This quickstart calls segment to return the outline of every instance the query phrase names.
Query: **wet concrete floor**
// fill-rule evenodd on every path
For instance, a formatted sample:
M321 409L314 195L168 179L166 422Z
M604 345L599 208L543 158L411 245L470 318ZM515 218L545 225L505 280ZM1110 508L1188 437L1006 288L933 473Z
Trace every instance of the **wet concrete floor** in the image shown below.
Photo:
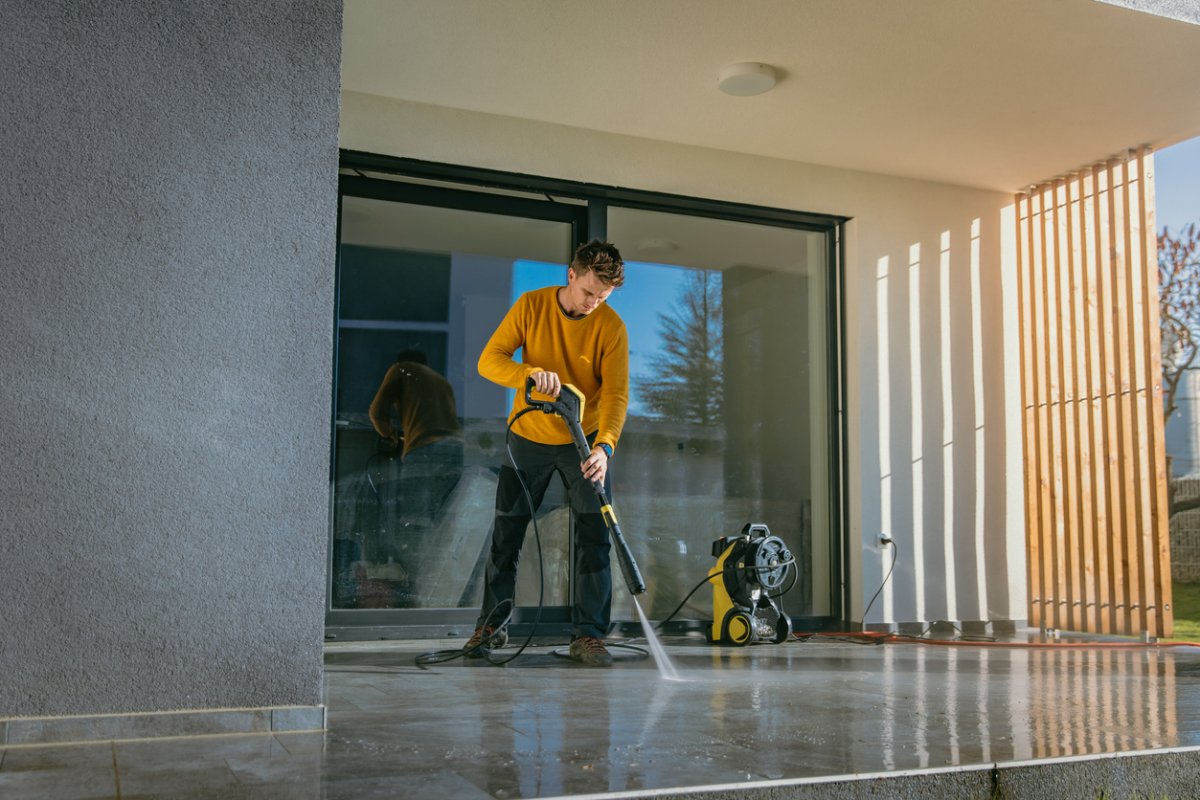
M1200 747L1200 648L863 644L827 638L742 648L710 646L701 639L667 638L664 644L683 681L663 680L653 660L636 651L616 648L617 662L612 669L585 668L557 655L554 645L531 649L503 668L463 660L419 669L413 656L457 642L403 641L328 644L325 679L330 728L323 734L225 736L0 750L0 797L506 798L720 789L714 796L737 796L737 792L878 774L936 773L961 768ZM1117 797L1102 786L1078 785L1078 797ZM1072 796L1060 788L1044 796ZM858 796L892 796L882 791Z

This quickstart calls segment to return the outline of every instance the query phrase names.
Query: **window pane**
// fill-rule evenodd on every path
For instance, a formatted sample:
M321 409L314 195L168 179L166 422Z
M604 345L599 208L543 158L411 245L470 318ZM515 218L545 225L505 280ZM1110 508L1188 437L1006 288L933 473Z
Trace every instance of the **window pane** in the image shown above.
M478 376L477 357L529 273L549 268L563 281L571 240L570 224L358 198L343 197L338 320L332 608L477 608L482 601L482 574L495 500L496 472L505 457L505 424L511 401L508 392ZM547 606L567 604L567 505L561 489L553 484L539 515ZM539 580L533 536L527 538L517 592L517 605L537 605ZM393 444L374 427L369 410L383 388L375 416L404 437Z
M627 538L647 580L649 595L642 603L652 617L665 618L716 562L711 547L718 537L737 535L747 523L764 523L797 557L796 585L782 598L785 610L792 616L831 614L831 559L829 521L830 418L828 404L827 306L828 297L826 237L823 233L614 207L608 214L609 238L620 247L628 265L626 283L609 301L627 323L631 352L631 410L613 467L614 499ZM699 589L677 618L712 619L711 589ZM632 604L617 575L613 618L633 618Z

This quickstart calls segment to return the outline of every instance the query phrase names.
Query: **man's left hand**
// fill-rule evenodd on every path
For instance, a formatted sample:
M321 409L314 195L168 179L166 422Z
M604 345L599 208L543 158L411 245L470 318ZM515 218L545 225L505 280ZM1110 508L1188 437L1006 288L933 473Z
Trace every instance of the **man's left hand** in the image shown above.
M605 450L599 446L594 446L588 458L581 463L582 472L584 477L590 481L596 481L603 482L607 471L608 460L608 456Z

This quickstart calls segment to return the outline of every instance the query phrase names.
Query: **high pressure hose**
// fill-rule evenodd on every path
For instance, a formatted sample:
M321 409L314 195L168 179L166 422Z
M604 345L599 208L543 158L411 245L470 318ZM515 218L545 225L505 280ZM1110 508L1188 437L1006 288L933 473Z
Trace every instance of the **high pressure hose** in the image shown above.
M543 606L544 580L539 532L530 494L508 443L514 422L525 414L538 410L548 413L558 413L566 423L582 461L589 457L591 450L582 429L583 395L573 385L564 384L558 398L548 401L533 400L531 393L533 382L530 378L525 386L527 407L516 414L506 427L506 448L530 509L539 561L539 595L537 612L528 636L522 645L511 655L503 659L494 659L490 653L486 654L487 662L496 666L507 664L521 654L529 645L535 634ZM601 481L592 481L592 487L599 501L602 515L609 530L623 577L631 594L636 595L646 593L646 585L618 524L613 508ZM421 668L467 656L465 649L431 651L417 656L414 661ZM515 608L512 600L505 600L489 611L485 620L485 627L496 616L500 608L507 604L509 612L493 627L497 630L480 645L498 637L512 619ZM637 648L629 649L644 653Z
M584 396L577 388L570 384L563 384L558 397L548 401L536 400L532 397L533 379L529 378L526 383L525 400L530 408L536 408L546 413L556 413L565 421L582 462L590 456L591 450L582 428ZM635 596L646 592L646 585L621 531L613 508L601 480L592 480L591 485L599 501L601 513L609 530L622 574L629 592Z

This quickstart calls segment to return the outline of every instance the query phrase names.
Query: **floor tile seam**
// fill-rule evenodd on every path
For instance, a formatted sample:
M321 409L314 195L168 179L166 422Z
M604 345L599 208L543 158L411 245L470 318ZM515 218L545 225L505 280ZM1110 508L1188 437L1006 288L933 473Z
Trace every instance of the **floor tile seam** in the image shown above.
M285 705L251 706L235 706L207 708L192 708L122 712L108 712L47 716L17 716L0 718L0 722L12 723L76 721L98 719L156 717L176 715L205 715L248 712L255 713L296 710L308 710L320 708L321 705L287 704Z
M112 770L116 793L117 800L121 800L121 794L120 771L118 767L116 748L116 743L114 740L110 745L112 764Z
M284 731L279 732L272 732L271 736L276 739L279 744L282 748L289 756L294 758L301 755L298 751L294 751L288 747L285 739L281 739L279 735L288 736L292 736L298 734L303 734L312 735L318 733L322 734L322 754L325 749L325 739L328 731Z
M0 745L0 752L8 750L31 750L90 746L117 745L136 743L178 742L184 740L200 740L237 739L259 737L276 737L280 736L326 734L328 729L301 729L281 731L249 731L203 734L185 734L166 736L136 737L112 739L102 739L62 742L23 743Z
M1127 751L1047 758L989 762L929 768L917 768L866 773L852 773L718 784L705 784L654 789L647 789L602 793L565 795L543 798L543 800L627 800L661 797L665 798L685 794L729 792L849 783L901 778L964 774L994 769L1007 770L1081 763L1128 758L1151 757L1175 754L1200 754L1200 745L1149 750Z

